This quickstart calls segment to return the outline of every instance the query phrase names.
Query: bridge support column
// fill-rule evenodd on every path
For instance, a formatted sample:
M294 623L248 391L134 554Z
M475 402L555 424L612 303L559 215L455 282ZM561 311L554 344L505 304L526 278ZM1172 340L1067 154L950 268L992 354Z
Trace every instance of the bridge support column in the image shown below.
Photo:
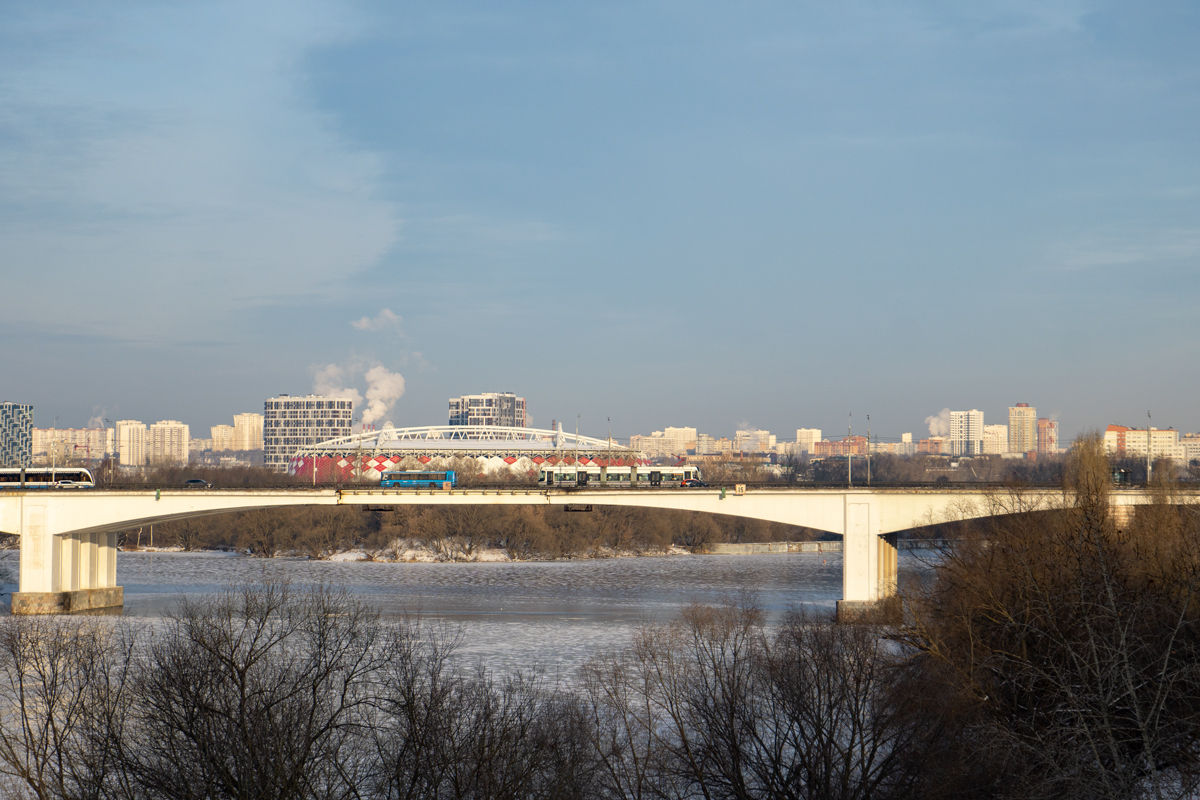
M123 607L123 587L117 586L115 573L117 542L116 533L79 533L57 536L52 533L51 509L45 501L30 500L22 503L19 591L12 595L12 614L57 614Z
M897 586L897 554L895 534L880 535L879 503L875 498L851 494L846 494L843 536L843 599L837 603L837 617L839 621L852 621L875 609L880 602L895 595Z

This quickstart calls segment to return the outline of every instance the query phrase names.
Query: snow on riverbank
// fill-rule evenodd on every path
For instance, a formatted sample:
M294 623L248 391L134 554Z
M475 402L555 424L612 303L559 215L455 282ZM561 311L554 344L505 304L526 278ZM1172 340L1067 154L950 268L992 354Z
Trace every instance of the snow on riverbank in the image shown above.
M417 563L463 563L528 561L551 560L536 558L514 558L506 550L498 548L474 548L470 553L462 552L449 553L436 550L423 543L407 540L397 540L382 550L372 551L360 549L336 553L325 559L334 562L352 562L363 561ZM604 548L591 552L571 555L570 559L587 558L604 558L685 555L693 554L688 549L673 545L668 551L649 551L615 550Z

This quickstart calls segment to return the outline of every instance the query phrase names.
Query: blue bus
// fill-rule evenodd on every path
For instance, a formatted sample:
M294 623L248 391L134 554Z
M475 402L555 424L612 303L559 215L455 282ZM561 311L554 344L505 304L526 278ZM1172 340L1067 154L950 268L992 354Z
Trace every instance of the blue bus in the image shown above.
M382 473L381 487L404 488L454 488L456 484L456 476L454 470L444 471L390 471Z

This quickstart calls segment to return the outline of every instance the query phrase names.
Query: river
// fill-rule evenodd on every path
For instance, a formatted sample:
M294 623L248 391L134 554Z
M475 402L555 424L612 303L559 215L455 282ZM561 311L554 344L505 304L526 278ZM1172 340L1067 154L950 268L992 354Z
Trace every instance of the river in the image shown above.
M126 614L154 619L168 612L180 596L209 593L229 584L261 580L264 575L301 584L323 582L344 586L390 615L419 612L423 617L463 625L462 657L502 669L537 666L568 672L599 650L625 646L640 621L670 619L690 602L713 603L745 590L753 591L772 619L793 606L808 606L832 611L842 587L841 553L802 554L635 557L544 562L418 563L334 562L281 558L266 560L219 552L181 553L120 552L116 582L124 587ZM18 552L0 552L0 567L16 576ZM901 574L921 566L920 558L904 551L900 555Z

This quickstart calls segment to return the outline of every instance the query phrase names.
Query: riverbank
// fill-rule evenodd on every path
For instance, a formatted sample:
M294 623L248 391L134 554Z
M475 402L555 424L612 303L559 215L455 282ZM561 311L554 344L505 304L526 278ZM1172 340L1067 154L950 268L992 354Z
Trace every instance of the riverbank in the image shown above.
M592 548L584 552L568 554L558 558L548 558L535 555L521 556L502 548L490 547L437 547L421 541L409 540L396 540L383 548L353 548L319 556L297 550L277 553L276 558L301 559L339 563L367 562L380 563L517 563L552 562L597 559L676 556L697 554L697 550L674 545L664 549L617 549L605 547ZM252 555L247 551L240 551L227 548L203 548L187 551L178 546L159 547L122 548L121 552L155 554L209 553L225 552L240 555Z

